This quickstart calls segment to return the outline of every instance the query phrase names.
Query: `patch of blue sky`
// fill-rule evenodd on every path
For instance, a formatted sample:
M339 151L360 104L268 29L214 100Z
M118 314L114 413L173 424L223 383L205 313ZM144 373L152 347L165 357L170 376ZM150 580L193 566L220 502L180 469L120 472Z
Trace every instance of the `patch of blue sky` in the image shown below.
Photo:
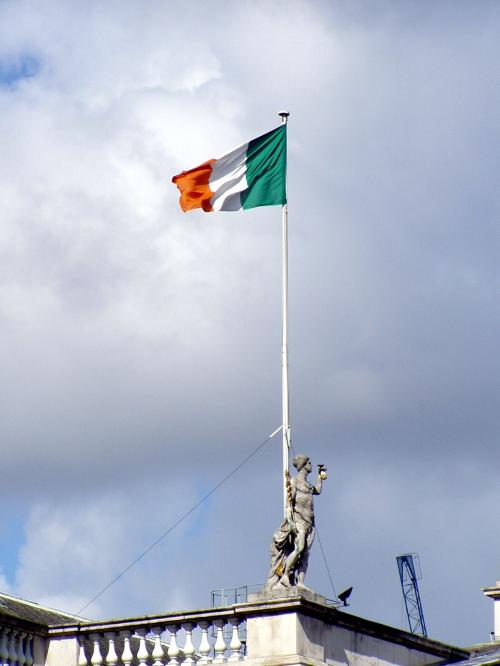
M5 514L0 520L0 574L4 575L12 586L15 582L16 572L19 565L18 556L20 548L24 545L26 536L25 533L25 524L27 517L28 507L22 506L15 506L12 502L5 506L6 510Z
M33 78L37 75L41 67L41 61L32 54L26 53L0 57L0 87L9 88L14 88L20 81Z
M207 496L211 490L205 483L201 482L196 485L196 492L199 498L198 500L193 501L193 506L198 501L202 501L189 516L184 528L186 537L198 539L203 537L207 530L212 508L212 496Z

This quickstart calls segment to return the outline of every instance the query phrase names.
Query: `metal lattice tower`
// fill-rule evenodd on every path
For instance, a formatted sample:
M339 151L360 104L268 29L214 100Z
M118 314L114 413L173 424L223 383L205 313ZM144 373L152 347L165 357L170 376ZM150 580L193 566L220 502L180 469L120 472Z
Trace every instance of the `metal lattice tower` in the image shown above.
M421 574L417 572L415 561L418 565L418 555L414 553L397 556L397 562L410 630L411 633L427 637L427 633L417 581L421 578Z

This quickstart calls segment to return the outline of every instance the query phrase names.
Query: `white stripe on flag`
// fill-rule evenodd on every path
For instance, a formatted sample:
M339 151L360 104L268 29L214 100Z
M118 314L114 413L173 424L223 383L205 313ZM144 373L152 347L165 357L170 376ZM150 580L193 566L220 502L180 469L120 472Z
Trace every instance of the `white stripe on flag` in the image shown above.
M210 189L214 194L211 199L212 207L214 211L225 210L238 210L242 208L241 204L240 193L248 188L246 177L246 155L248 147L247 142L230 153L216 160L212 165L212 171L209 182Z

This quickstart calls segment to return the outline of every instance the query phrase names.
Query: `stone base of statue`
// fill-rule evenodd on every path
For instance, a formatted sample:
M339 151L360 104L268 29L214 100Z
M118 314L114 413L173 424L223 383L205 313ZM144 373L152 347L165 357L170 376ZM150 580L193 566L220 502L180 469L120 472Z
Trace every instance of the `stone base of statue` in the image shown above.
M273 590L264 590L260 592L248 595L248 602L266 602L278 599L303 598L304 599L319 604L326 604L326 598L323 596L306 587L298 586L291 586Z

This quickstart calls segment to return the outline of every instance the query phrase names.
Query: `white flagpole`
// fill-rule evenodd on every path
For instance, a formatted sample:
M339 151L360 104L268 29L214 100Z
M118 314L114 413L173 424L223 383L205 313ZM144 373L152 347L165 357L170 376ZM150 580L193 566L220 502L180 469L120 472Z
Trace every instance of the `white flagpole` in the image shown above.
M284 511L285 519L288 501L287 484L287 478L289 470L289 453L291 441L289 418L289 396L288 373L288 207L286 203L282 207L282 422L283 454L283 491ZM290 114L286 111L279 112L283 124L287 124L288 118Z

